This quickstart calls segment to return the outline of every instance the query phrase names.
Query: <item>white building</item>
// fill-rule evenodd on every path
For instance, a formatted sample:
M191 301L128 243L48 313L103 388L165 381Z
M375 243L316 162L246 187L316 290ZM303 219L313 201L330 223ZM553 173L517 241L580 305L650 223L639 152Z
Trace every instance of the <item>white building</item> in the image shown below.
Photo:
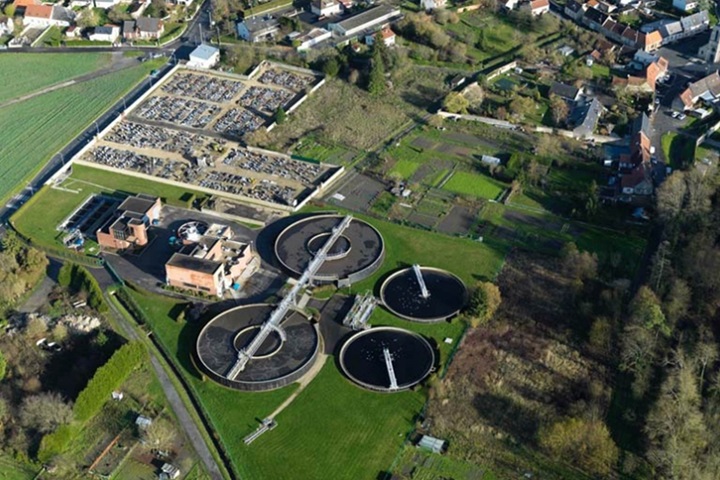
M381 25L399 19L402 15L401 11L397 8L386 4L382 4L371 8L338 23L329 23L328 28L339 36L349 37L367 30L372 30Z
M192 51L189 56L189 61L187 65L190 67L197 68L209 69L215 66L219 61L220 57L220 53L219 49L206 44L202 44Z
M98 8L107 10L120 3L120 0L94 0L95 7Z
M334 16L340 14L342 10L342 4L337 0L313 0L311 3L311 12L319 17L325 17Z
M59 5L28 5L25 10L23 21L23 25L38 28L45 28L52 26L66 27L70 26L74 19L74 12Z
M420 0L420 5L423 10L427 11L431 11L437 9L445 8L446 4L446 0Z
M328 39L332 36L332 32L318 28L314 28L305 34L297 36L293 40L297 50L300 51L307 50L316 45Z
M116 42L120 34L120 27L117 25L106 25L102 26L95 27L94 31L88 36L89 40L94 41L98 41L114 43Z

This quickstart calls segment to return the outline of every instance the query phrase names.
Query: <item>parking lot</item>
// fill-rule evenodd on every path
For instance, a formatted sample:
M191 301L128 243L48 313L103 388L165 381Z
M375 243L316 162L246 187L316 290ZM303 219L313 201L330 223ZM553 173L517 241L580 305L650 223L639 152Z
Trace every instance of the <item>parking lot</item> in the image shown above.
M104 257L122 277L151 291L166 293L161 287L165 282L165 264L176 250L170 244L169 237L177 235L177 229L186 222L193 220L202 221L209 224L218 223L230 226L237 241L245 243L256 242L258 231L250 229L240 224L204 213L177 208L164 205L158 226L154 226L150 228L151 243L136 254L120 255L108 254ZM282 286L283 278L280 272L270 265L262 265L261 269L255 274L250 279L239 293L238 298L262 301Z

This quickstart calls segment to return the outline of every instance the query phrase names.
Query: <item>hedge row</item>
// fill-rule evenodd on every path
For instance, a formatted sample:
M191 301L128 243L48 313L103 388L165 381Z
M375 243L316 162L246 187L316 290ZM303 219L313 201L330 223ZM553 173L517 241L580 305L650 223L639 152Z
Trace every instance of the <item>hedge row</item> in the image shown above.
M60 270L58 276L58 283L62 286L70 289L72 292L85 291L88 297L87 300L90 307L101 313L107 312L108 308L103 296L102 290L96 279L92 275L84 266L66 262Z
M135 369L139 366L146 356L145 346L139 342L132 342L124 345L116 351L107 363L98 369L86 387L80 393L73 408L75 419L79 422L86 422L97 414L102 408L105 403L111 396L112 391L116 390Z

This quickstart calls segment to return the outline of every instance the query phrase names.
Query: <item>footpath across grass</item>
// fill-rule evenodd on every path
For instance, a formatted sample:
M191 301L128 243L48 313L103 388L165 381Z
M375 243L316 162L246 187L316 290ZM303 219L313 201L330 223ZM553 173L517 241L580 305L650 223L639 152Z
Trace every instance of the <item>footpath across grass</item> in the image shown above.
M99 69L109 64L112 56L107 53L85 53L81 55L66 53L14 53L0 56L0 99L0 103L91 72Z

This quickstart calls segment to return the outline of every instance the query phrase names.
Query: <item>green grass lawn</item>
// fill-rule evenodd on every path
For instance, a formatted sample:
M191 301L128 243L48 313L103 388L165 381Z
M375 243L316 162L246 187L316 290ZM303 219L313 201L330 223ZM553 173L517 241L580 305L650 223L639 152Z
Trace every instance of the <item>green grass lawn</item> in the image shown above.
M399 159L392 168L389 173L397 175L407 180L412 176L420 165L420 164L409 160L403 159Z
M0 103L4 101L24 95L43 88L99 69L109 64L111 57L109 53L85 53L81 55L61 53L14 53L10 55L0 55L0 62Z
M661 146L666 159L669 165L675 169L680 168L684 165L689 165L695 160L695 145L692 139L674 132L667 132L661 138Z
M442 189L463 195L467 195L481 198L492 199L496 199L502 192L505 188L505 185L498 181L483 175L480 175L467 172L455 172L448 182L446 182Z
M17 462L11 458L3 455L4 456L0 456L0 479L5 480L31 480L35 478L40 469L31 467Z
M110 107L159 64L156 60L65 88L47 93L0 109L0 176L3 180L0 184L0 200L7 198L14 192L22 188L23 183L74 137L96 118Z
M421 409L425 399L423 391L410 391L392 394L384 394L367 391L352 384L341 375L333 361L328 361L319 375L298 397L291 406L277 417L278 427L272 432L261 437L247 449L247 464L255 474L251 478L338 480L375 480L388 469L413 424L414 417Z
M12 217L12 223L19 232L30 238L40 246L55 247L62 246L57 238L63 235L56 230L57 225L64 219L90 195L96 193L116 194L122 196L138 193L145 193L161 197L167 203L182 204L182 198L192 192L175 186L102 170L82 165L75 165L71 176L61 186L67 189L79 192L75 193L46 187L39 192ZM199 198L205 195L199 192L195 194Z
M610 67L596 63L593 63L591 70L594 77L599 79L603 79L610 78L611 74L610 73Z

